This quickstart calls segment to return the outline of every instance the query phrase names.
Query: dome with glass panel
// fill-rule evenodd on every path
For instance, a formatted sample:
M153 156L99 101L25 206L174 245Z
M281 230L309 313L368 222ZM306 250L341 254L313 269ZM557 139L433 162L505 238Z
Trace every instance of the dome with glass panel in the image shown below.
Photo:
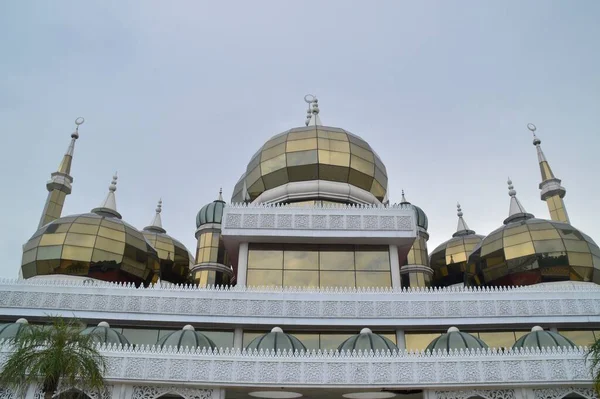
M600 283L600 249L591 238L568 223L539 219L526 212L516 197L516 192L510 184L511 211L503 226L492 232L477 245L469 257L468 280L471 285L492 285L497 286L524 285L567 280Z
M0 341L5 340L12 340L18 336L30 327L27 320L23 318L21 318L12 323L0 324Z
M170 236L162 226L161 214L162 210L162 200L160 200L157 206L155 215L150 225L144 228L142 232L145 238L157 252L160 267L159 274L161 281L167 281L173 283L185 283L189 281L190 270L194 263L194 257L185 246L181 242Z
M74 215L59 218L39 228L23 247L22 270L23 278L51 275L67 275L84 277L113 282L129 282L139 285L147 285L152 282L159 269L157 253L139 230L122 220L116 209L114 194L116 187L116 176L114 176L108 196L98 208L93 209L90 213Z
M426 351L430 351L439 350L446 351L464 349L470 349L487 348L488 346L480 338L468 333L459 331L459 329L455 327L450 327L447 332L436 338L427 346Z
M458 224L457 231L453 234L452 238L444 242L434 249L430 256L430 265L433 270L433 286L448 286L456 284L464 284L468 256L472 251L482 240L484 236L475 234L475 231L469 229L463 218L463 213L459 203L457 206Z
M170 346L178 348L199 348L216 349L216 344L209 338L200 332L196 331L192 325L186 325L181 330L173 332L158 340L157 345L161 347L168 347Z
M115 344L127 345L130 343L125 336L111 327L108 323L103 321L96 326L89 327L80 332L83 335L87 335L91 336L94 341L98 343Z
M519 338L513 346L513 349L520 348L534 348L539 349L543 348L566 347L575 347L576 345L569 339L555 332L544 330L539 325L532 328L531 332Z
M222 197L222 191L219 191L219 195L218 199L202 207L198 213L196 219L196 227L198 228L203 225L208 224L219 224L222 222L223 210L225 206L225 203Z
M366 351L397 351L398 347L389 339L379 334L374 333L368 328L363 328L359 333L347 339L338 346L338 351L359 351L357 350Z
M284 350L289 351L301 351L306 350L305 345L296 337L290 334L284 333L282 329L278 327L274 327L269 333L257 337L247 345L246 349L250 350L267 351L280 351Z
M387 201L387 186L388 180L385 165L369 144L361 138L343 129L332 127L322 126L318 117L318 107L315 114L313 109L313 114L306 127L292 129L277 135L268 140L251 159L243 175L234 188L232 202L293 202L307 200L323 200L337 202L375 204Z

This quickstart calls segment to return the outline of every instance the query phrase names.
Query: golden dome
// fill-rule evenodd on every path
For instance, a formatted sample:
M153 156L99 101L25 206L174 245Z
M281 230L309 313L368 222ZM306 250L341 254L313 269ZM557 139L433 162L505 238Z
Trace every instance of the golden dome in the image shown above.
M157 206L155 215L150 225L144 228L142 233L146 239L157 252L159 260L160 268L159 276L161 280L167 281L173 283L187 283L189 279L190 268L194 265L194 257L181 242L171 237L162 226L162 220L161 216L162 208L162 200L159 200Z
M275 136L266 142L251 160L245 173L235 187L231 202L255 201L258 197L259 202L291 202L295 200L314 199L318 198L344 202L380 202L386 200L387 188L387 175L385 166L367 142L353 134L338 128L315 125L302 128L295 128ZM286 189L268 198L260 197L264 192L288 185ZM289 183L308 182L321 182L313 186L305 184L295 189L290 188ZM333 182L328 185L322 182ZM356 199L352 192L356 192Z
M567 223L538 219L523 215L521 219L510 221L484 238L469 257L468 278L471 285L529 285L537 283L568 280L600 283L600 250L591 238Z
M160 279L166 281L173 283L187 283L189 280L189 272L194 263L193 256L182 243L165 233L147 228L143 229L143 235L156 251L158 255L160 267Z
M463 217L463 213L460 204L457 204L457 212L458 220L457 229L452 238L441 244L433 250L430 256L430 266L433 270L433 286L448 286L456 284L465 283L465 274L468 257L476 245L481 242L484 236L478 235L468 227Z
M42 227L30 238L23 248L22 267L23 278L28 278L41 275L63 274L88 277L101 280L116 282L133 282L137 284L147 284L151 282L159 267L157 253L147 241L139 230L110 213L99 211L96 213L88 213L60 218Z
M441 244L433 250L430 256L430 266L434 271L432 282L433 286L448 286L465 282L464 275L468 257L472 251L482 240L484 236L473 234L458 236L452 238Z

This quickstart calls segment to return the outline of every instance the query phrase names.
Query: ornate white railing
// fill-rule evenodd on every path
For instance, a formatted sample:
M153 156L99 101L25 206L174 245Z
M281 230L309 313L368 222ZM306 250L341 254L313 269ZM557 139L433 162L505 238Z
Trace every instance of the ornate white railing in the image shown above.
M224 208L222 228L223 236L252 236L257 234L264 235L287 235L312 237L316 235L324 237L350 236L358 238L377 237L381 238L414 239L416 233L415 212L413 208L405 205L385 206L333 205L299 207L275 205L229 205Z
M263 353L235 350L217 350L213 351L149 347L136 348L115 346L101 346L100 350L107 362L106 378L110 381L160 383L182 383L195 385L224 387L250 385L254 386L301 387L322 386L355 387L373 386L394 388L443 387L482 387L548 385L590 385L592 378L585 357L587 350L582 348L531 350L527 349L515 351L480 350L433 353L416 352L384 353L297 352ZM4 361L10 350L9 344L0 347L0 364Z
M395 290L389 289L367 290L346 289L340 290L241 288L214 288L204 289L188 286L175 286L144 288L109 283L89 282L91 283L35 280L0 280L0 314L13 317L60 315L94 319L171 322L176 323L208 323L265 325L364 326L432 326L496 324L515 324L530 328L535 324L567 325L571 323L600 322L600 287L593 284L542 285L520 288L411 289Z

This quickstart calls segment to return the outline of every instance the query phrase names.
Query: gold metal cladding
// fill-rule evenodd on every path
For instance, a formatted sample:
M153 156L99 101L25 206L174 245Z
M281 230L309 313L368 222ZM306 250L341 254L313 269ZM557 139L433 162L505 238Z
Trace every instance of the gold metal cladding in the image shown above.
M156 251L158 255L160 267L160 279L174 283L187 283L189 279L190 265L194 263L193 257L182 243L174 239L170 236L164 233L148 230L144 230L143 235Z
M570 280L600 283L600 250L591 238L568 224L559 222L536 219L529 219L525 221L511 223L489 234L469 257L467 272L470 283L476 285L529 285L542 282Z
M39 229L23 247L22 267L23 277L28 278L39 275L62 274L84 276L107 281L133 282L137 284L148 284L159 271L159 263L157 253L146 240L141 232L120 219L103 216L93 213L63 217Z
M312 126L304 128L296 128L275 136L265 143L249 163L244 177L237 183L233 193L232 202L244 202L244 186L247 191L250 200L253 200L265 191L291 182L321 180L348 183L370 192L382 202L386 194L388 178L385 166L366 141L342 129L319 126Z
M454 237L435 248L430 257L430 265L434 273L433 277L434 285L441 286L445 286L455 284L460 282L464 282L464 274L466 270L466 264L468 257L475 247L483 240L484 236L472 234L468 235Z

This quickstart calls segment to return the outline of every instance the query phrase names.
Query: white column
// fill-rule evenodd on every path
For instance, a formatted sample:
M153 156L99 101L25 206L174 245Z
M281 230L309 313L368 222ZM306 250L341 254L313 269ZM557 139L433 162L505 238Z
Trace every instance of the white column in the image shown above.
M404 350L406 349L406 345L405 334L404 330L396 330L396 336L397 346L400 350Z
M236 349L242 349L243 345L243 332L242 328L235 328L234 331L234 336L233 347Z
M399 262L398 251L398 247L395 245L389 245L389 251L391 271L392 281L392 288L401 288L400 267Z
M38 386L33 384L29 386L29 387L25 392L25 394L24 399L33 399L35 398L35 394ZM16 395L15 396L16 398Z
M249 243L245 242L240 244L239 249L238 259L237 276L237 286L246 286L246 282L248 262L248 244Z

